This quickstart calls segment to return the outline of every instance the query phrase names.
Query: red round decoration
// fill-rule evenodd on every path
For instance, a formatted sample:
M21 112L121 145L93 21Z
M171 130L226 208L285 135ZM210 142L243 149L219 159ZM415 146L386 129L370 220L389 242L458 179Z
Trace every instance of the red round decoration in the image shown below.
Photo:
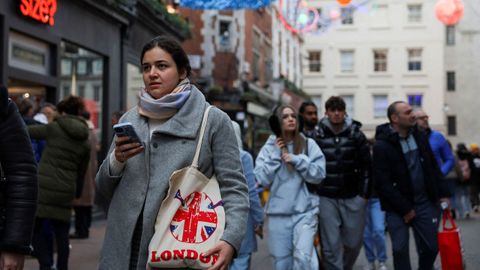
M464 6L461 0L439 0L436 4L435 8L435 12L438 19L443 23L448 26L455 25L463 17L464 11Z
M352 0L337 0L337 1L340 5L345 6L349 4Z

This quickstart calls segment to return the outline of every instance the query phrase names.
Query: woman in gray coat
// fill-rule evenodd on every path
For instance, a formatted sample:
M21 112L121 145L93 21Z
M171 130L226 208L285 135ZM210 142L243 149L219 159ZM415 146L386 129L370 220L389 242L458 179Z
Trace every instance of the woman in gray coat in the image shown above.
M203 94L187 80L191 70L187 55L175 40L162 36L155 38L145 45L141 54L141 61L145 88L141 90L139 104L124 114L119 122L131 122L142 143L130 143L127 137L116 137L106 158L99 169L96 180L98 192L109 201L107 228L100 261L99 269L146 269L148 254L148 245L154 233L154 226L159 208L168 191L170 175L175 171L190 165L194 155L197 136L203 113L208 105ZM205 255L217 254L219 258L211 270L227 269L234 253L239 249L245 230L248 213L248 191L242 171L234 132L227 115L214 107L210 112L200 154L199 168L208 178L215 174L219 183L226 216L226 225L222 240Z

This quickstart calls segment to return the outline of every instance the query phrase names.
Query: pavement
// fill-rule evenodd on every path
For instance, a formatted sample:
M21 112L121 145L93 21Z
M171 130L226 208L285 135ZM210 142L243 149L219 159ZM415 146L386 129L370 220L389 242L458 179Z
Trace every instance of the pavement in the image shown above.
M106 222L103 218L94 222L90 231L90 238L81 240L73 239L70 241L71 247L69 266L69 270L93 270L97 269L99 255L104 236ZM480 214L476 213L469 219L456 220L456 222L461 231L465 252L464 256L467 264L467 269L480 269ZM273 270L268 251L267 241L268 235L265 235L265 239L259 241L259 251L253 254L251 270ZM418 258L416 254L412 233L411 235L410 244L412 267L415 269L418 264ZM38 263L33 257L27 257L24 270L38 270ZM362 249L353 270L362 270L367 261ZM387 234L387 252L388 254L387 265L389 269L393 269L392 262L390 239ZM436 265L440 270L440 260L438 256Z

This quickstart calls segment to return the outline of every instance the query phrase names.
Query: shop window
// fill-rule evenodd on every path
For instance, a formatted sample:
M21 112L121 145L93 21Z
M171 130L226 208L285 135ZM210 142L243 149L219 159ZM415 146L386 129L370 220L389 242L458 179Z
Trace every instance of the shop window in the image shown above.
M83 98L86 109L91 115L91 120L95 127L99 138L101 138L102 124L102 109L103 95L104 75L103 73L104 57L88 49L66 41L62 41L60 45L61 71L60 84L61 94L60 92L60 100L69 95L77 95ZM91 71L89 66L90 62L92 64ZM90 74L93 76L85 76Z
M128 107L121 109L129 109L137 105L138 101L138 93L143 86L144 88L142 73L139 66L131 63L127 63L127 91L126 95L127 99L126 106Z
M317 111L319 116L320 116L323 108L322 100L322 96L321 95L317 95L315 96L311 96L311 100L317 107Z

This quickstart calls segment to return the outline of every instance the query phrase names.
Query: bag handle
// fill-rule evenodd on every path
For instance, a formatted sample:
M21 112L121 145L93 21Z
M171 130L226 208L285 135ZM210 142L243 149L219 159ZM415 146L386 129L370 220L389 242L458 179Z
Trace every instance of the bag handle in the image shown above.
M199 133L198 140L194 157L191 167L198 168L198 163L201 146L202 143L205 130L207 121L208 119L208 114L210 110L213 106L209 105L205 110L202 121Z
M448 208L444 210L442 220L442 230L445 231L449 231L457 229L457 227L452 217L451 216L450 211ZM449 221L452 226L451 228L447 228L446 225L447 220Z

